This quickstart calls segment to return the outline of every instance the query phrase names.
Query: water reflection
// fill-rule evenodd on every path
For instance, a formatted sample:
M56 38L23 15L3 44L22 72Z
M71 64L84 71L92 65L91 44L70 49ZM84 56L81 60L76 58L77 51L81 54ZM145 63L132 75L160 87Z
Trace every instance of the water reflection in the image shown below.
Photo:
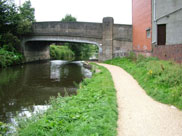
M75 83L80 83L83 79L83 78L91 76L90 71L83 68L81 62L77 62L69 63L65 61L49 61L51 62L39 63L35 63L29 64L22 66L18 66L5 69L0 69L0 121L7 122L14 122L14 118L17 114L17 111L20 116L25 114L28 116L30 115L30 111L36 112L37 108L46 107L45 102L49 100L50 96L56 96L59 92L63 97L65 93L65 87L69 94L76 94L76 90Z
M36 105L32 107L33 109L26 108L22 109L22 111L17 115L20 117L31 117L33 113L34 114L35 114L43 112L47 110L50 106L51 105Z
M51 70L50 68L51 74L50 75L50 79L54 79L56 81L60 81L61 74L61 70L63 66L63 64L67 64L69 62L65 61L55 60L53 61L51 61L51 68L50 66ZM68 75L68 71L69 73L68 69L67 72L65 68L66 73L65 71L63 75L66 74L64 75Z

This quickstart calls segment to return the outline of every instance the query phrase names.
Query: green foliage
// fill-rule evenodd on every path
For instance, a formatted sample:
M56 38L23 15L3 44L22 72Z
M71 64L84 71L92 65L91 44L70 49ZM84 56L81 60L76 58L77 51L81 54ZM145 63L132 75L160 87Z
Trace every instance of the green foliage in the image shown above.
M22 61L23 60L23 56L19 53L11 52L6 50L2 48L0 48L0 67L6 67L11 65L20 64Z
M146 58L142 56L136 57L136 61L133 57L128 57L122 58L117 58L112 60L106 61L106 63L115 65L119 66L123 68L132 75L134 76L134 77L150 96L159 101L164 103L174 105L179 108L182 109L182 66L173 62L167 61L159 60L156 58L151 58L153 57Z
M36 21L35 20L35 16L34 15L35 9L31 7L31 3L30 0L26 1L25 2L22 6L22 7L19 8L20 13L19 14L21 22L20 20L17 27L17 31L18 35L20 35L30 33L32 29L31 30L32 22Z
M20 63L23 57L22 56L20 53L16 53L20 50L20 43L21 35L24 34L31 32L31 26L33 21L35 21L34 13L34 9L30 7L32 6L31 5L30 1L26 1L23 5L22 7L17 8L13 2L14 1L6 0L0 0L0 45L0 67L4 67Z
M70 14L68 14L63 18L62 17L61 22L76 22L78 20Z
M4 136L7 132L8 130L8 126L5 124L1 122L0 123L0 136Z
M94 55L94 54L98 52L98 47L95 45L80 43L66 43L65 46L67 46L74 52L75 56L75 60L89 60L90 57Z
M7 0L0 0L0 23L1 21L0 26L0 46L1 48L4 44L12 46L13 44L14 46L14 42L13 40L10 44L10 40L12 39L16 39L14 37L16 33L16 27L18 23L19 17L19 15L18 15L16 6L13 4L8 3Z
M79 46L81 49L81 54L80 59L83 60L89 60L90 56L91 57L96 53L98 53L98 47L95 45L87 44L83 44Z
M64 60L74 60L74 53L67 47L69 46L61 46L51 45L50 48L50 53L51 59Z
M76 96L64 97L58 96L58 98L52 98L50 104L51 104L51 108L47 110L44 114L37 115L30 119L22 119L19 125L18 132L18 136L27 136L31 135L36 136L36 135L43 136L57 135L64 136L116 136L117 118L117 113L116 94L113 83L112 78L108 70L102 67L98 67L102 72L97 73L90 79L86 79L81 83L80 88Z
M24 22L25 20L29 22L34 22L35 20L35 16L34 15L35 9L33 8L32 7L30 0L26 1L25 0L25 4L24 2L21 8L20 6L20 12L21 18Z
M17 8L13 3L9 2L7 1L9 0L0 0L0 23L1 21L0 26L0 31L1 29L0 33L4 33L15 25L17 22L18 17Z
M0 23L0 46L1 49L4 45L5 47L3 48L8 50L6 51L12 51L12 52L21 50L20 49L20 43L21 35L24 34L31 32L31 27L32 23L35 19L34 18L34 10L35 9L31 8L31 4L30 1L26 1L23 5L22 7L17 8L15 4L12 1L8 0L0 0Z
M20 41L17 36L16 36L11 33L8 32L6 33L2 36L2 42L4 43L3 46L3 47L5 50L13 52L17 50L15 49L19 49L20 47Z

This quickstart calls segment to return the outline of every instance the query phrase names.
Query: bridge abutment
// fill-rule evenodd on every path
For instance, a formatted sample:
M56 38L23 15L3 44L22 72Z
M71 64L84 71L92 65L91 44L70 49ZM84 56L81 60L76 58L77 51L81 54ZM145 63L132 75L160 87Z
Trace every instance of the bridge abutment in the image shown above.
M103 31L102 35L103 33L102 42L102 61L108 60L113 58L113 27L114 21L112 17L107 17L103 19Z
M41 60L46 60L50 59L50 51L49 44L45 42L39 42L35 41L33 42L29 42L25 43L24 48L24 53L25 61L27 62L31 62Z

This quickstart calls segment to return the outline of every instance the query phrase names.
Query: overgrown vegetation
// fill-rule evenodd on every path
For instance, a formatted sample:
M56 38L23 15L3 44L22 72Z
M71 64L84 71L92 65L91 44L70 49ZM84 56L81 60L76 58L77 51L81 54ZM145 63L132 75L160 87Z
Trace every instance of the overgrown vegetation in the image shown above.
M75 56L75 60L89 60L90 56L91 57L96 53L98 53L98 47L95 45L80 43L67 43L66 45L74 52Z
M62 45L51 45L50 48L50 54L52 59L69 60L88 60L94 55L98 53L98 47L94 45L88 44L72 43L65 43Z
M64 60L74 60L75 56L75 55L71 49L70 50L68 46L61 46L51 45L50 48L50 53L51 59Z
M22 62L23 58L22 54L15 52L8 51L3 48L1 48L0 51L0 67L6 67L11 65L20 64Z
M7 124L0 122L0 136L4 136L7 132L8 131L8 127Z
M86 79L80 84L80 88L76 96L64 97L59 96L56 98L52 98L50 102L51 108L47 110L44 114L41 114L34 116L30 119L22 119L19 124L18 133L19 136L26 136L31 135L36 136L48 136L52 135L59 136L57 135L64 136L116 136L117 118L117 111L116 98L116 94L111 76L108 70L102 67L98 66L101 72L94 74L91 79Z
M20 48L20 44L21 36L30 32L31 32L31 25L34 20L34 8L31 7L31 3L29 0L24 3L21 7L17 7L11 0L0 0L0 50L1 54L0 63L0 67L8 66L10 65L19 63L19 62L22 58L22 57L19 52Z
M140 56L136 57L133 53L129 57L121 58L117 58L112 60L106 61L106 63L115 65L119 66L123 68L133 76L145 90L147 94L151 96L155 99L163 103L174 105L180 109L182 109L182 66L173 62L169 61L157 60L159 59L151 57L147 58Z

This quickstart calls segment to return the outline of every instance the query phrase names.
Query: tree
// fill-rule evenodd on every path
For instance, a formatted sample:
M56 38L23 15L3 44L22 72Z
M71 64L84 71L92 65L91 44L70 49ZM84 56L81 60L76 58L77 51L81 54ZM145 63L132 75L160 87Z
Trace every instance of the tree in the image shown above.
M20 21L17 28L18 35L26 34L27 33L31 32L31 28L32 24L35 20L35 16L34 14L35 10L36 9L32 8L30 0L27 1L22 5L23 6L19 8L20 14L19 12L20 17Z
M19 19L16 6L12 3L11 3L6 0L0 0L0 31L1 29L0 34L1 34L5 33L11 29L11 28L15 28L13 26L17 24L17 20Z
M13 48L13 46L15 46L20 43L19 39L14 35L18 32L16 31L17 25L20 19L17 11L17 6L16 8L15 4L10 1L6 0L0 0L0 30L1 30L0 33L0 47L2 47L6 45L6 48L12 50ZM7 47L10 46L12 47Z
M32 23L35 19L34 14L34 10L31 6L31 5L30 1L26 1L23 5L22 7L17 8L15 4L10 0L0 0L0 46L1 48L5 46L7 50L14 51L14 48L19 49L20 45L20 43L21 35L27 33L31 31L31 27Z
M76 22L78 20L70 14L68 14L63 18L62 17L61 22Z
M32 7L30 0L29 0L25 2L19 10L20 10L21 19L24 21L34 22L35 20L35 16L34 15L35 9L33 8Z

